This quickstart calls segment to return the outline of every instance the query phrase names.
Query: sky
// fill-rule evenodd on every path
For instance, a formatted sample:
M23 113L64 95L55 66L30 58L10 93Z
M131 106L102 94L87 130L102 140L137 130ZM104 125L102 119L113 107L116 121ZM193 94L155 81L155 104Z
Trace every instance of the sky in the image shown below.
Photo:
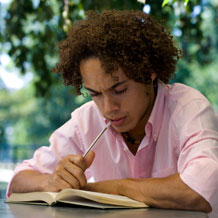
M31 73L27 73L27 74L23 76L24 75L19 74L18 70L16 68L12 68L9 72L9 70L5 70L7 69L7 65L11 62L10 56L6 54L1 54L0 57L0 78L5 84L8 89L19 89L23 87L32 80L33 77Z
M12 0L0 0L0 3L8 3Z

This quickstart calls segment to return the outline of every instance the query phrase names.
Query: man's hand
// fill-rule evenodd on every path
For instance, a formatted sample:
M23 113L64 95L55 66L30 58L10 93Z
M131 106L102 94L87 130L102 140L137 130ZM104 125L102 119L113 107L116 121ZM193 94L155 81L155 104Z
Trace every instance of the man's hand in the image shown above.
M53 173L49 175L47 180L45 180L44 187L44 191L52 191L56 192L66 188L70 188L79 189L83 187L87 184L87 181L84 173L87 168L91 165L94 159L94 152L90 151L86 158L84 160L83 156L79 155L69 155L61 159Z
M94 159L95 155L93 151L90 151L86 158L84 158L80 155L69 155L60 160L53 173L51 174L43 174L39 172L32 170L28 170L20 171L13 179L10 189L9 193L18 192L16 193L23 192L46 191L57 192L66 188L70 188L79 189L85 186L87 182L85 175L85 170L90 167Z

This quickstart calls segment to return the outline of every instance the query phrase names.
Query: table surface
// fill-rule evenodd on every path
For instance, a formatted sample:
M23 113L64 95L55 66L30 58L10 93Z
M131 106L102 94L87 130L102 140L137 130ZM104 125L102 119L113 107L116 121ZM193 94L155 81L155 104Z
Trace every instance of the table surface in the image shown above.
M11 204L5 203L5 199L0 199L0 217L9 218L26 218L33 217L42 218L46 218L63 217L61 218L69 217L73 217L94 218L98 217L111 218L130 218L134 217L141 218L157 218L155 217L162 218L206 218L209 216L206 214L201 212L174 210L157 209L153 208L145 209L105 209L107 210L89 208L81 207L75 207L67 205L57 206L49 206L17 204Z

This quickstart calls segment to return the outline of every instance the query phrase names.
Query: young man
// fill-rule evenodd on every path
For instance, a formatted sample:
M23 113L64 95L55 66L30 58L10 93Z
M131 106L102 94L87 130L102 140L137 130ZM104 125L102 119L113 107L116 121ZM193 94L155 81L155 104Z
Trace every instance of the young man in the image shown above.
M60 61L55 68L55 72L62 74L65 84L74 86L79 95L83 85L89 91L93 101L87 103L73 112L70 120L52 134L49 147L42 147L36 151L33 158L25 161L15 169L15 173L8 189L8 195L13 192L48 191L59 191L65 188L85 189L94 191L124 195L143 202L154 207L205 211L217 210L218 180L218 120L215 112L208 101L198 91L181 84L166 85L175 70L175 66L180 56L180 51L174 45L171 35L158 23L151 16L139 11L113 11L105 11L100 14L89 12L86 19L75 24L69 32L67 39L60 44ZM86 158L82 156L93 140L104 127L109 120L112 124L104 134L94 149ZM86 183L92 176L95 183Z

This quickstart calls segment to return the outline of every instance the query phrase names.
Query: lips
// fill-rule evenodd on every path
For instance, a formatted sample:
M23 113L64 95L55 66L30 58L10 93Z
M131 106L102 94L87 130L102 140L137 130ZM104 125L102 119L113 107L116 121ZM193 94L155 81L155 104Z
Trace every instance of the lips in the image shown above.
M123 118L113 119L109 119L112 125L117 126L123 125L121 124L125 121L126 117L121 117Z

